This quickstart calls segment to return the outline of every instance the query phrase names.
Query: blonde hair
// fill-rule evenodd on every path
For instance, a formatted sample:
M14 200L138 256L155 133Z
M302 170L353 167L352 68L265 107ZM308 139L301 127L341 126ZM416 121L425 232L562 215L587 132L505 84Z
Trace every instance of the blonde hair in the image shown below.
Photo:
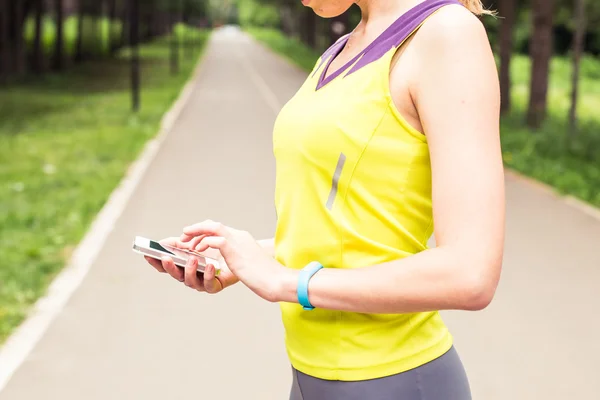
M484 5L482 4L481 0L460 0L461 3L470 11L476 15L495 15L495 12L490 10L485 9Z

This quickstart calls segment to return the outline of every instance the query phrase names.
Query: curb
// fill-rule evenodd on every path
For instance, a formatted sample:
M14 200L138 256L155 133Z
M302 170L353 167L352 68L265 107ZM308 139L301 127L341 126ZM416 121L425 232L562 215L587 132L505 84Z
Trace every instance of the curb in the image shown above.
M127 169L119 185L115 188L78 245L66 266L52 282L45 295L35 303L27 317L0 348L0 392L2 391L14 373L26 359L51 324L83 281L96 259L106 240L161 146L171 131L175 122L187 104L194 88L194 83L201 72L204 54L201 54L191 76L184 86L177 99L161 120L158 132L155 137L147 142L139 156ZM210 35L205 45L208 46Z

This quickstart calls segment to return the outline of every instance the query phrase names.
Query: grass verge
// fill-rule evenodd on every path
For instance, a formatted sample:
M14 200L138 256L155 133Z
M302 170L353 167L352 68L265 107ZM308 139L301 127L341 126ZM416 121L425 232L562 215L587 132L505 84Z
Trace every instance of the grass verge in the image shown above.
M600 206L600 117L597 111L600 107L600 61L591 57L585 57L582 64L582 74L580 82L581 95L579 105L579 129L575 135L570 132L565 121L570 103L569 97L570 91L571 64L569 59L561 57L554 58L551 67L548 119L545 125L539 131L533 131L524 125L524 116L528 99L530 68L529 58L521 55L515 55L512 65L513 89L513 111L501 120L501 133L504 161L506 166L555 187L561 193L570 194L596 206ZM277 30L261 28L248 28L247 31L258 40L296 64L308 72L313 68L319 54L299 41L285 36Z
M67 74L49 74L38 79L7 86L0 93L0 223L0 344L25 317L32 304L44 294L50 282L61 269L114 188L118 185L128 166L136 157L147 141L157 133L162 116L169 109L192 72L208 36L207 32L195 33L196 44L191 51L184 51L178 76L169 74L169 49L167 40L163 38L141 47L142 85L140 113L134 115L130 110L129 63L124 52L117 58L84 63L70 69Z
M267 28L262 28L248 27L244 29L258 40L266 45L274 51L282 55L301 68L308 72L311 71L320 55L312 49L296 39L287 37L276 30Z

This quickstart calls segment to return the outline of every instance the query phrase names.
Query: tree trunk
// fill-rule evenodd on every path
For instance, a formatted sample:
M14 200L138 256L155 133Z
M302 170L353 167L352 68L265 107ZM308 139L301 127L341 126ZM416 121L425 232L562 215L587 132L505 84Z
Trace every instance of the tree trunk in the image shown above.
M287 36L291 36L291 28L289 22L289 7L285 6L286 5L281 5L279 8L279 12L281 28L282 33Z
M157 17L158 19L158 28L157 32L160 36L164 35L167 30L164 26L168 26L168 21L165 17L163 13L159 13Z
M55 9L56 31L56 37L54 53L54 68L57 70L62 70L64 67L64 19L63 0L55 0Z
M184 0L182 8L182 19L186 27L186 36L184 42L185 47L188 60L194 56L194 41L193 32L189 28L191 24L190 15L190 8L188 2Z
M530 44L530 55L532 60L531 77L530 98L527 119L528 126L534 129L540 128L546 116L547 106L547 98L551 56L553 52L553 26L554 0L532 0L533 27L533 31Z
M140 73L139 50L139 0L129 0L130 3L129 12L130 42L131 52L131 77L132 99L132 108L134 112L139 110L140 106Z
M154 9L149 9L146 14L146 38L147 40L151 40L155 36L154 15Z
M147 11L142 7L141 6L140 15L140 27L139 25L140 32L139 36L140 40L140 43L143 43L147 41L148 37L147 14Z
M178 7L176 7L172 12L171 17L172 18L171 25L170 55L170 68L171 74L176 75L179 71L179 49L180 45L177 34L176 29L177 24L180 14ZM178 1L176 6L181 5Z
M577 104L579 92L580 64L584 48L584 44L586 28L586 0L576 0L575 21L575 32L572 51L573 55L572 91L571 96L571 105L569 113L569 118L570 138L572 138L576 135L577 125Z
M303 20L301 24L302 35L302 39L310 48L316 49L317 45L317 17L313 10L308 8L303 11Z
M128 37L130 30L129 26L130 22L129 14L130 6L129 4L130 0L125 0L121 12L121 24L120 47L125 47L129 40Z
M349 13L348 11L338 16L331 19L329 31L330 37L330 43L332 44L339 40L342 36L348 32L349 28Z
M86 0L79 0L78 9L77 37L76 45L75 58L76 61L80 61L84 59L84 20L86 9Z
M306 23L308 20L308 12L310 12L313 10L305 8L300 13L300 19L299 38L302 43L307 44L309 32L308 31L308 27Z
M157 4L158 3L154 2L152 7L149 9L148 14L149 36L150 40L157 36L157 31L158 33L156 19L157 21L157 14L156 10Z
M10 31L10 21L9 17L10 13L10 7L9 0L0 0L0 81L5 82L7 81L12 71L11 60Z
M24 2L22 1L13 2L12 40L13 44L13 57L14 63L13 67L16 74L21 75L26 72L26 55L23 31L24 26L25 12Z
M111 55L115 53L119 46L116 40L114 32L114 26L117 21L117 0L109 0L108 7L108 15L109 23L108 21L109 26L108 31L108 48Z
M298 5L288 2L279 7L282 32L289 37L298 37L299 33L298 25L298 16L302 14L296 7Z
M42 21L44 9L44 5L43 0L35 0L35 32L33 50L33 71L39 74L43 72L44 67L43 63L44 63L43 51L42 42Z
M501 98L501 112L504 114L511 110L511 80L510 69L513 50L513 34L516 16L516 0L500 0L499 5L499 13L502 18L501 21L499 37L500 51L500 76Z
M103 53L103 39L104 39L101 27L101 21L103 14L103 10L104 0L94 0L93 7L91 7L92 29L91 36L92 34L92 54L95 56L101 56Z

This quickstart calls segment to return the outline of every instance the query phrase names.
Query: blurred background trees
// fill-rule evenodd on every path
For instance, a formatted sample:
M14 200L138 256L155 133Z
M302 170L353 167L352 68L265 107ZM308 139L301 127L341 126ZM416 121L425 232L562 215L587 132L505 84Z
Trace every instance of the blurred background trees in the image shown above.
M568 113L571 129L576 129L578 88L583 55L598 56L600 51L600 3L587 0L488 0L486 6L498 10L500 18L484 18L494 49L498 55L502 94L502 113L509 113L512 105L512 87L511 66L514 54L527 56L531 63L526 121L531 128L539 129L546 117L552 56L571 56L573 60L571 102ZM49 70L61 70L74 63L113 55L121 48L129 44L131 31L128 27L133 17L130 12L132 0L0 0L0 82L29 73L41 74ZM329 20L320 19L297 0L139 0L139 41L146 42L170 32L175 24L208 25L209 18L217 24L238 23L243 27L273 28L319 52L350 30L360 20L360 12L356 6L339 17ZM177 72L178 48L177 37L173 35L172 47L173 53L171 70Z
M0 82L15 82L21 78L63 71L78 63L116 57L121 50L131 47L132 81L135 76L135 46L131 32L136 32L140 43L147 43L159 37L169 37L171 74L177 74L184 50L191 54L192 46L182 46L182 42L191 42L182 29L180 36L175 34L177 24L204 27L236 24L307 69L313 67L316 57L342 35L349 32L360 20L360 10L355 6L343 15L328 20L317 17L310 9L303 7L299 0L0 0ZM600 118L596 117L600 99L600 3L589 0L485 0L486 7L498 11L498 17L483 17L498 64L502 96L503 138L507 151L506 162L523 171L537 171L534 175L548 182L547 176L561 175L555 160L567 157L568 169L586 170L584 179L600 183L600 172L588 168L589 164L600 164ZM582 198L600 198L596 190L578 190ZM531 161L531 154L545 157L548 166L538 169L540 160ZM570 187L574 178L565 179L558 187ZM136 16L131 13L133 1L140 5Z

